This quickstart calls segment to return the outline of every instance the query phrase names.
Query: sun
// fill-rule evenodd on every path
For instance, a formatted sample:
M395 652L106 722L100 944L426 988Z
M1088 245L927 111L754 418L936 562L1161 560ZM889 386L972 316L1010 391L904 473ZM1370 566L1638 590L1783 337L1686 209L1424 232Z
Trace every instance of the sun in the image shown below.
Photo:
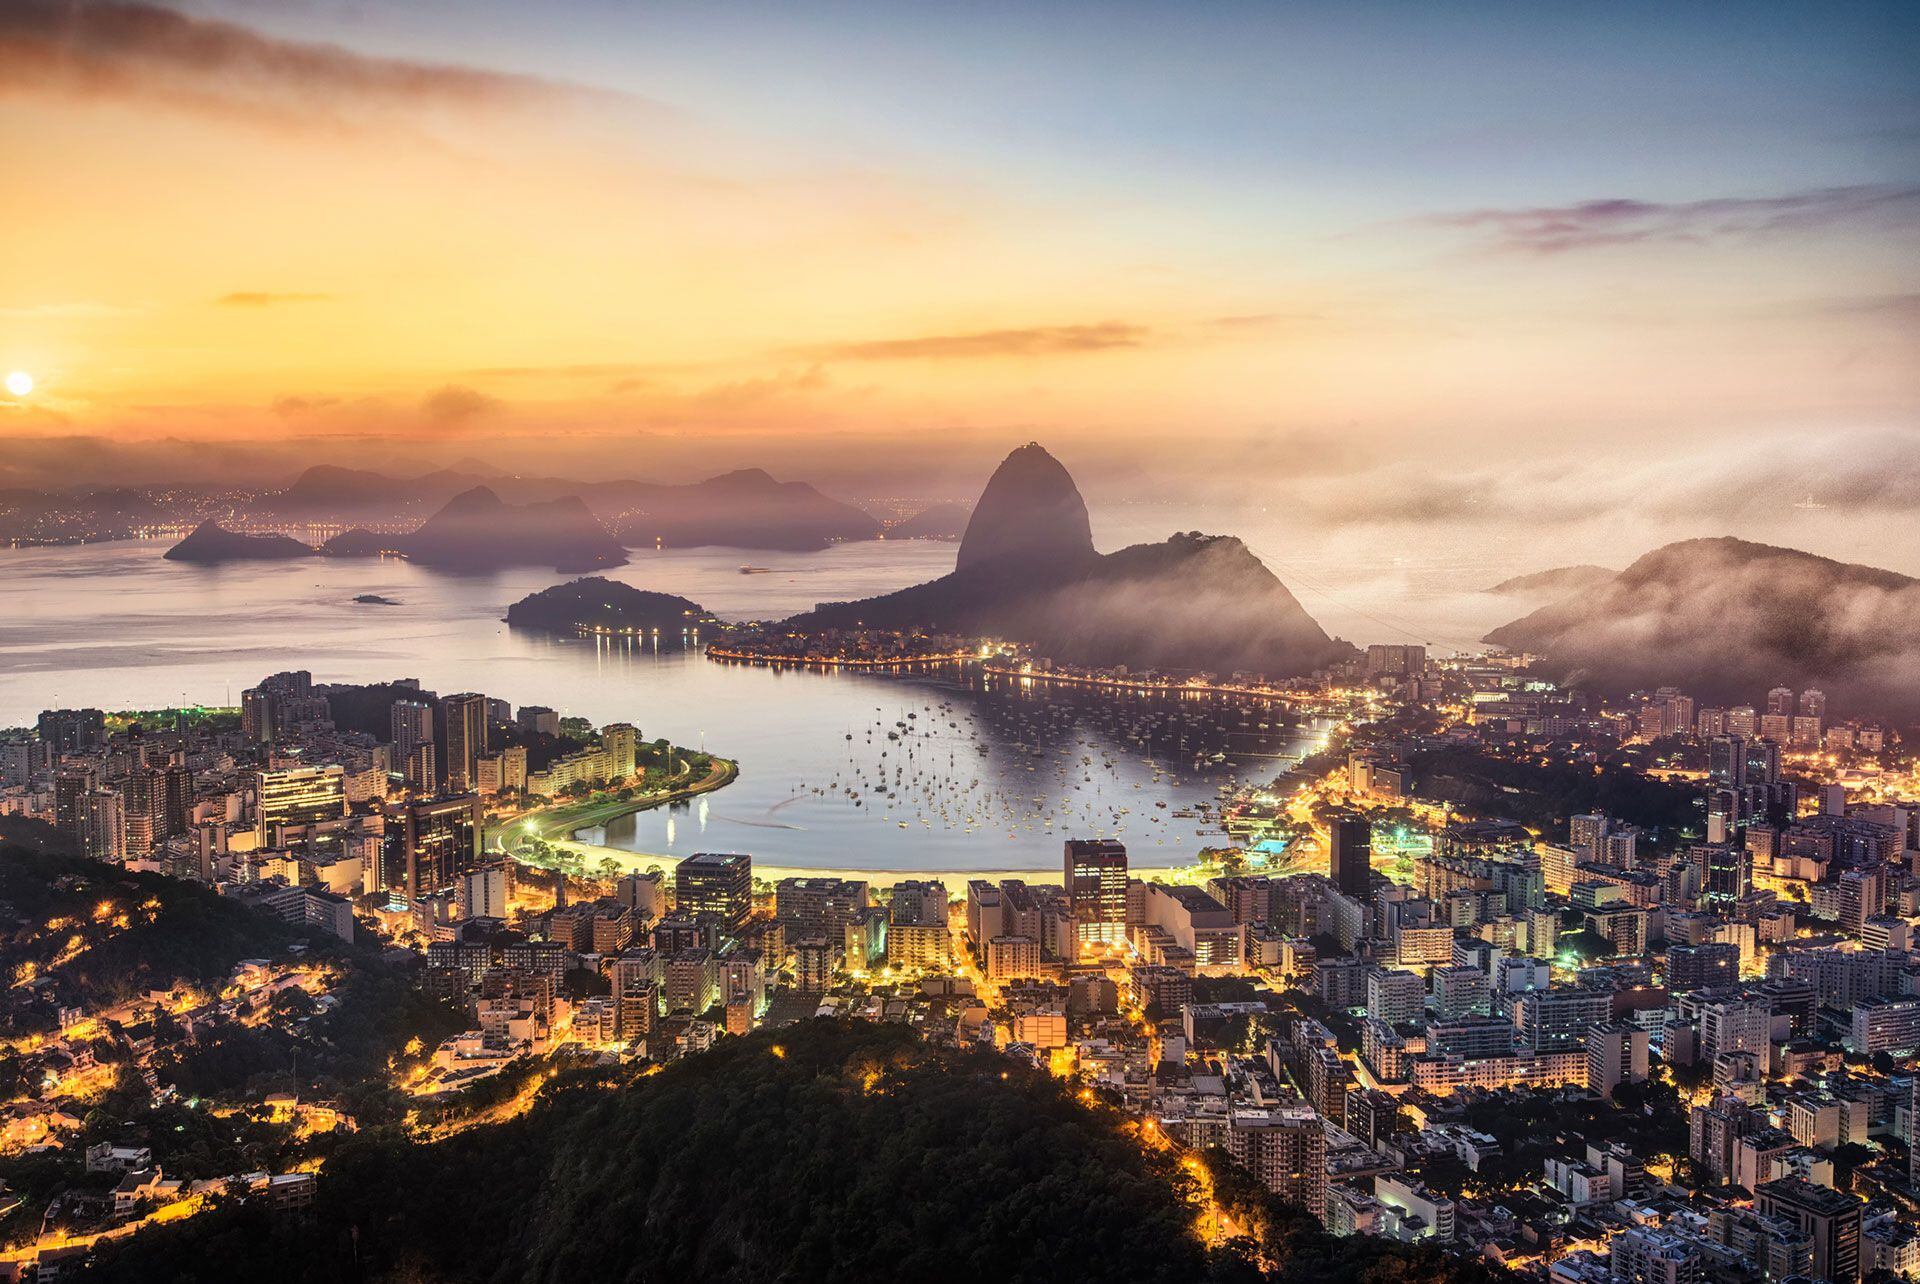
M34 379L28 372L15 370L7 374L4 381L6 389L10 394L16 397L25 397L31 393L35 385Z

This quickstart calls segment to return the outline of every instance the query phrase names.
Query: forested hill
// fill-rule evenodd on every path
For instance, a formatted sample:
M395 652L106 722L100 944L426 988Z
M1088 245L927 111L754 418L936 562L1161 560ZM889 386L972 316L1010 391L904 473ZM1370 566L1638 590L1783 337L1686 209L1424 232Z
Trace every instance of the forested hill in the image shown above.
M0 842L0 972L12 984L0 1006L0 1030L12 1036L53 1029L60 1006L105 1007L183 983L201 989L218 989L238 960L282 957L296 938L309 935L202 886L67 855Z
M237 1206L143 1232L101 1254L86 1279L151 1283L176 1280L643 1281L1167 1281L1248 1280L1485 1281L1483 1265L1368 1239L1338 1239L1224 1172L1216 1182L1235 1225L1256 1227L1262 1238L1208 1248L1198 1236L1197 1184L1171 1155L1143 1148L1120 1115L1080 1103L1059 1083L992 1054L929 1050L903 1027L816 1021L734 1040L654 1074L614 1082L587 1071L555 1081L530 1113L428 1146L368 1133L341 1148L323 1169L316 1205L306 1214Z

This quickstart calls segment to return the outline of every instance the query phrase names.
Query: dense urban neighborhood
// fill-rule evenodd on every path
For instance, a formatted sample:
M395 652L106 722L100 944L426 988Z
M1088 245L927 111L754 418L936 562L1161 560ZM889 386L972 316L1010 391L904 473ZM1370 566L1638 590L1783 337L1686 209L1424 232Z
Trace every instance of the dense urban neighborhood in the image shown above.
M583 1129L595 1094L672 1092L747 1075L733 1045L865 1084L972 1075L997 1062L1026 1110L1086 1110L1085 1129L1162 1183L1190 1248L1273 1272L1311 1252L1302 1236L1356 1237L1420 1270L1509 1269L1565 1283L1868 1279L1915 1272L1913 1134L1920 967L1909 933L1920 912L1920 780L1893 730L1828 708L1820 690L1772 689L1745 706L1707 706L1672 688L1606 701L1541 680L1519 655L1430 657L1420 645L1376 646L1307 680L1094 671L943 638L937 662L1046 681L1183 689L1222 702L1283 700L1328 726L1318 748L1273 777L1194 801L1219 838L1180 867L1135 869L1121 841L1063 838L1059 869L1018 877L866 878L854 869L763 875L744 851L651 859L580 842L613 817L725 787L736 764L640 733L411 681L334 687L288 671L249 686L238 710L54 710L0 739L6 1118L0 1138L6 1263L15 1278L47 1279L72 1266L108 1273L208 1234L236 1244L356 1226L346 1186L406 1179L382 1165L439 1163L455 1137L497 1137L528 1113ZM1286 1249L1260 1242L1246 1201L1291 1219ZM368 1227L368 1251L404 1256L410 1235ZM678 1120L651 1104L645 1125L668 1147Z

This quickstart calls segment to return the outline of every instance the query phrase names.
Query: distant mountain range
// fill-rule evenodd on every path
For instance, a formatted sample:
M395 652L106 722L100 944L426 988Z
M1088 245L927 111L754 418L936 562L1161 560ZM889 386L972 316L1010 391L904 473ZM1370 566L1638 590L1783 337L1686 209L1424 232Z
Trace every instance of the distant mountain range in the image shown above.
M572 497L517 506L505 503L487 487L479 486L457 494L410 534L384 535L360 529L346 531L317 549L284 535L236 533L209 519L165 554L166 559L212 564L244 560L279 560L315 556L350 557L397 553L421 564L454 571L475 572L520 565L548 565L563 573L625 564L626 550L580 500Z
M1885 570L1731 538L1712 538L1671 543L1646 554L1617 575L1492 631L1486 642L1539 655L1554 675L1615 692L1673 684L1707 701L1751 703L1772 686L1818 686L1835 705L1911 719L1920 715L1920 580Z
M1562 595L1598 586L1614 578L1617 572L1609 568L1588 564L1554 568L1510 578L1485 589L1486 593L1508 596L1531 596Z
M863 626L929 628L1019 641L1056 660L1087 665L1216 672L1254 671L1283 677L1308 672L1353 654L1350 646L1329 638L1276 577L1237 539L1192 532L1102 555L1093 548L1084 502L1066 469L1036 443L1015 450L996 470L976 504L951 574L886 596L857 602L825 604L787 623L802 631Z
M684 486L628 480L585 481L441 470L406 479L330 465L308 468L289 488L260 502L262 509L284 519L385 523L438 508L457 495L482 485L506 502L526 505L576 498L619 539L629 546L685 547L719 545L761 549L812 550L840 540L871 539L881 533L882 524L863 510L830 498L804 482L781 482L759 469L743 469Z

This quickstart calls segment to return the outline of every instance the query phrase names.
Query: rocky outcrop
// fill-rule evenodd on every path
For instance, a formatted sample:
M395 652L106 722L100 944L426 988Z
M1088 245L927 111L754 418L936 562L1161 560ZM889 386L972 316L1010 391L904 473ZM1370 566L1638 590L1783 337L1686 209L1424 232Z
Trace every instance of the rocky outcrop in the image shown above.
M165 559L200 564L213 564L249 560L287 560L316 556L316 549L283 534L253 534L231 531L209 518L163 555Z
M1084 507L1070 476L1038 445L1016 450L997 472L975 510L953 574L888 595L858 602L826 604L787 623L799 631L860 627L918 627L1019 641L1058 661L1087 665L1290 676L1313 671L1352 654L1351 646L1328 637L1272 572L1237 539L1191 532L1101 556L1092 546ZM1023 497L1037 506L1037 514L1022 508Z
M955 568L964 571L996 561L1056 565L1084 560L1095 554L1086 506L1071 476L1057 460L1035 442L1014 450L993 473L975 506L963 536Z

